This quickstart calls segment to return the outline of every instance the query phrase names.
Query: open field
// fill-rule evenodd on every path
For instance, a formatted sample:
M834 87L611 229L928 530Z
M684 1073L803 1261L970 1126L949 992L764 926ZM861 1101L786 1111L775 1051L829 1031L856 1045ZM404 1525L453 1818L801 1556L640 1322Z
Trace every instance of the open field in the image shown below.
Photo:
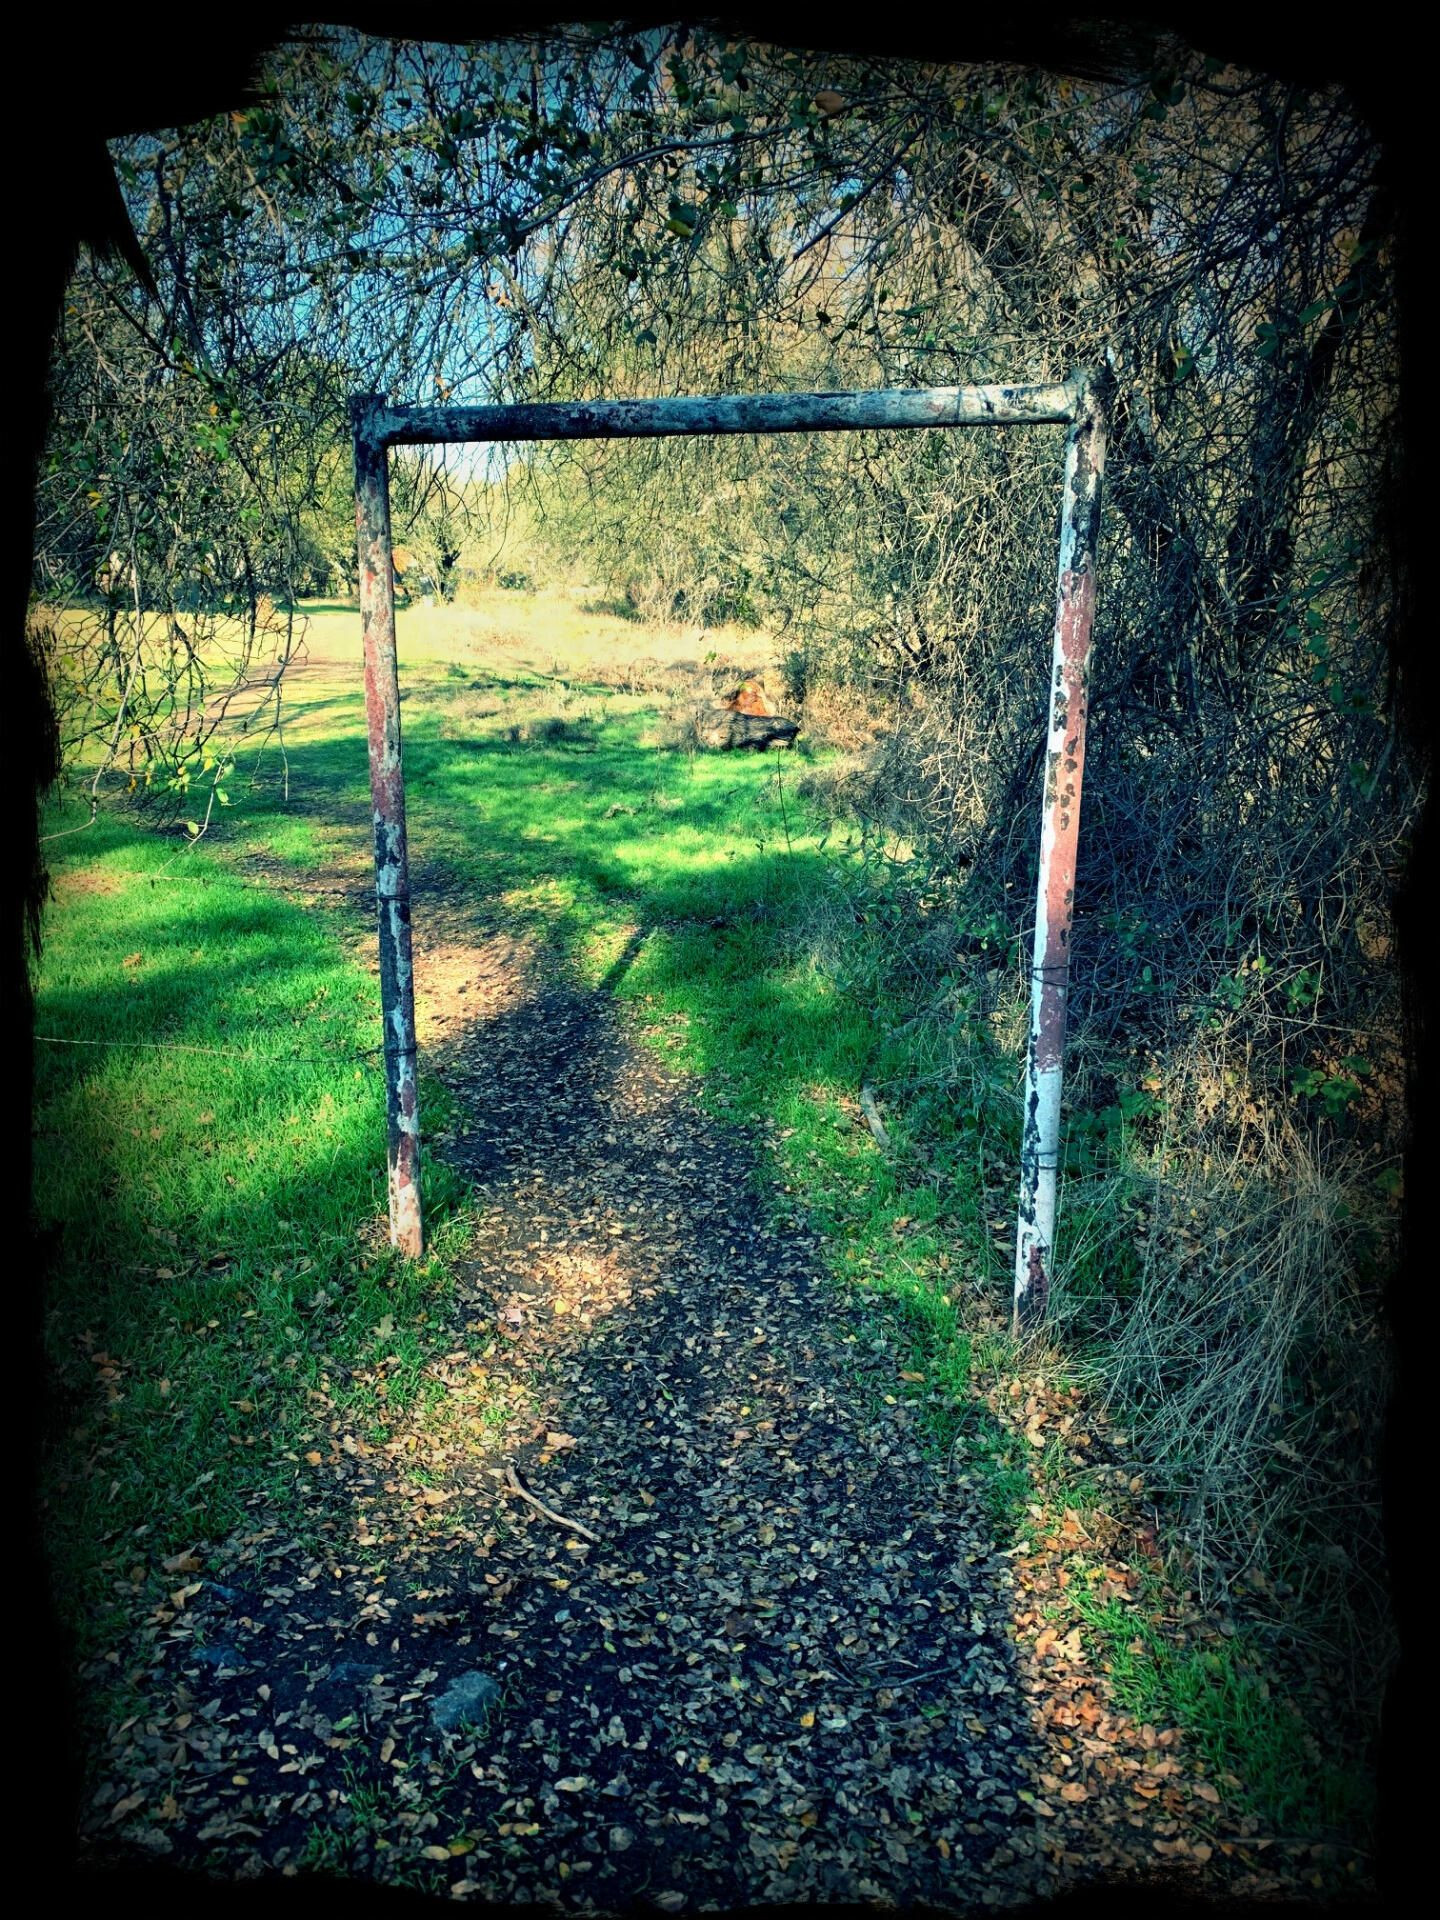
M765 635L647 630L555 595L496 594L476 611L414 608L399 615L431 1254L406 1269L384 1247L383 1099L371 954L370 820L355 614L312 611L285 696L283 734L237 762L232 804L196 846L115 814L54 845L56 885L38 999L37 1210L60 1236L48 1334L57 1395L48 1492L56 1577L96 1703L91 1849L216 1853L275 1872L329 1868L519 1899L555 1883L555 1859L594 1861L575 1898L702 1886L735 1900L879 1892L965 1902L988 1874L1014 1899L1144 1861L1253 1889L1359 1878L1352 1778L1322 1757L1268 1682L1262 1652L1166 1581L1123 1444L1050 1356L1017 1355L1003 1334L1017 1113L1020 969L1014 954L980 954L956 989L967 1092L936 1110L886 928L943 919L895 858L861 865L847 823L820 805L825 752L749 757L685 752L682 714L713 673L766 666ZM426 1735L428 1700L463 1669L500 1665L506 1690L468 1754ZM953 1564L965 1569L965 1662L920 1660ZM740 1757L764 1799L737 1794L757 1864L735 1876L718 1779ZM634 1801L596 1799L615 1749L627 1752ZM860 1114L860 1087L878 1089L889 1139L882 1151ZM505 1487L515 1463L569 1532ZM339 1697L341 1660L368 1668L360 1704ZM257 1686L275 1693L267 1744L254 1707ZM74 798L55 806L56 831L85 817ZM176 1741L216 1701L207 1736Z
M597 589L551 587L535 592L486 591L464 606L403 606L399 617L404 657L409 664L482 662L491 673L563 671L572 677L611 683L644 666L695 671L712 657L747 673L772 665L777 646L763 631L738 627L650 626L607 608ZM359 619L352 610L326 607L323 611L303 606L306 650L314 661L342 663L356 658Z

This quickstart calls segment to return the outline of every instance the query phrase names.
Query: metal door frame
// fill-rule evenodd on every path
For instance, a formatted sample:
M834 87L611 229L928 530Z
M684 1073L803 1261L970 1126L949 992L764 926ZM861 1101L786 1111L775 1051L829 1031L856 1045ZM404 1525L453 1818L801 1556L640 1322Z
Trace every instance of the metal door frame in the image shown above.
M1067 425L1038 872L1014 1284L1015 1325L1043 1316L1050 1288L1057 1201L1062 1086L1080 800L1083 774L1109 375L1086 370L1053 384L504 404L469 407L390 406L384 395L352 398L359 580L374 836L387 1109L389 1222L391 1243L412 1259L424 1253L412 947L387 451L391 446L734 434L1057 424Z

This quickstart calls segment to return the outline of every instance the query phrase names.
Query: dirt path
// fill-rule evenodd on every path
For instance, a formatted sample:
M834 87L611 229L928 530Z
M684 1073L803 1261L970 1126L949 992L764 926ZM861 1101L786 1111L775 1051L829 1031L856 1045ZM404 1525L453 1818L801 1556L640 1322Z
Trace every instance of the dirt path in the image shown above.
M607 996L577 989L546 952L478 926L467 901L420 886L421 1043L458 1105L443 1151L472 1187L480 1211L425 1410L394 1421L382 1446L317 1407L317 1445L294 1468L315 1524L302 1545L257 1491L252 1522L200 1565L177 1568L177 1594L136 1635L148 1710L114 1734L107 1781L88 1818L92 1859L142 1848L225 1875L320 1870L414 1882L502 1903L555 1901L579 1911L869 1899L960 1908L1013 1903L1170 1848L1207 1858L1197 1801L1165 1734L1125 1726L1073 1650L1061 1681L1048 1680L1018 1620L1015 1579L972 1486L922 1457L875 1322L847 1309L807 1235L767 1226L757 1211L751 1149L703 1115L687 1086L626 1035ZM441 1728L466 1696L471 1724ZM383 1406L386 1366L368 1382Z

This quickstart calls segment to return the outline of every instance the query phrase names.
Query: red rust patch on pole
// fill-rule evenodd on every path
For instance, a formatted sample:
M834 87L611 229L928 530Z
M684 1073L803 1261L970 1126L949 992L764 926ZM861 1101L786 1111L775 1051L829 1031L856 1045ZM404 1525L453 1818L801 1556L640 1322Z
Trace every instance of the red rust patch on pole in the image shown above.
M1064 733L1060 746L1051 750L1048 806L1051 840L1045 893L1046 961L1042 983L1036 1045L1036 1068L1043 1071L1059 1066L1063 1058L1071 928L1078 847L1078 821L1084 762L1087 709L1086 672L1095 594L1093 573L1062 575L1057 623L1057 670L1061 677L1056 703L1057 714L1063 709Z
M1014 1287L1014 1322L1017 1330L1042 1318L1050 1297L1060 1155L1060 1115L1088 699L1088 684L1096 590L1095 564L1104 455L1106 382L1088 384L1067 444L1037 891L1031 1015L1027 1055Z

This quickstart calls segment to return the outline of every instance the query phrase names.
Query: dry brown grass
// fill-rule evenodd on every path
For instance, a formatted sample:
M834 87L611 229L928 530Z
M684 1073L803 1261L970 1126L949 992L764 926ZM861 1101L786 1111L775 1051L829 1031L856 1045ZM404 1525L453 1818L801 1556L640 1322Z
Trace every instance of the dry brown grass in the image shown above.
M1069 1245L1054 1301L1057 1337L1083 1358L1093 1388L1127 1420L1150 1489L1183 1517L1199 1580L1223 1588L1236 1581L1280 1599L1292 1624L1298 1608L1316 1639L1340 1640L1368 1673L1388 1657L1378 1454L1390 1369L1380 1293L1393 1253L1399 1212L1376 1188L1377 1149L1360 1134L1305 1126L1292 1098L1248 1074L1236 1031L1217 1026L1173 1051L1156 1081L1159 1115L1127 1142L1116 1166L1068 1183Z
M820 681L806 688L802 710L802 717L806 733L812 740L850 754L861 754L881 740L894 722L893 705L852 686L840 686L828 681Z
M470 606L402 608L396 622L402 656L482 663L492 670L509 668L635 691L651 691L677 671L700 672L713 664L747 673L767 668L775 655L775 643L769 635L743 628L707 628L697 625L640 623L595 611L585 588L549 587L533 592L511 592L496 588L474 595ZM353 659L355 644L352 615L313 615L311 649L332 647Z

